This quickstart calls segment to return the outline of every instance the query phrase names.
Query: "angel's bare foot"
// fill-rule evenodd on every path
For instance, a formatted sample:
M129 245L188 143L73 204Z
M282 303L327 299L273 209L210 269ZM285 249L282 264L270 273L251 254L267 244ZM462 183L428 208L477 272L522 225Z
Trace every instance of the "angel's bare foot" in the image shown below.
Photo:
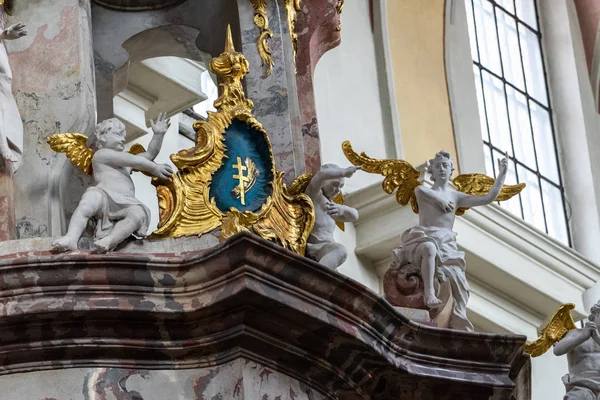
M424 299L425 303L425 304L428 308L432 309L436 308L442 304L442 301L432 294L426 294Z
M95 253L102 254L106 253L112 250L110 239L109 240L107 236L106 238L101 239L94 242L94 248L93 252Z
M52 243L52 252L59 253L78 250L77 241L73 240L67 236L63 236Z
M10 149L0 149L0 154L3 159L7 161L13 162L13 163L18 161L18 159Z

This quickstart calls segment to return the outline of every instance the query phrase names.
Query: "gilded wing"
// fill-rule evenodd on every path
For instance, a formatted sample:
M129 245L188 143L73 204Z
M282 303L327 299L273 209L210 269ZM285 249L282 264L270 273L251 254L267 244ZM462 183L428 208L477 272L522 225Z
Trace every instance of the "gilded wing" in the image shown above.
M489 192L495 181L495 179L485 175L475 173L477 174L466 174L457 176L453 181L453 183L457 188L461 192L472 195L484 195ZM506 201L518 194L526 187L526 183L520 183L516 185L504 185L500 193L497 197L495 201ZM456 213L457 216L463 215L468 208L459 208Z
M88 137L82 134L76 133L63 133L61 134L55 134L48 137L47 142L54 151L57 152L66 153L66 155L74 165L78 167L81 171L89 175L92 175L92 159L95 152L87 146Z
M343 152L349 161L356 166L362 166L363 171L382 175L385 177L382 186L383 190L388 194L392 194L397 187L396 198L397 202L404 206L411 202L415 211L416 202L416 198L414 193L414 189L421 184L418 180L420 176L420 172L409 163L403 160L385 159L374 159L367 156L364 152L359 155L353 150L349 141L345 141L342 145Z
M290 195L295 196L301 193L304 193L314 174L306 173L300 175L291 183L287 189ZM335 203L343 205L344 204L343 197L341 191L339 195L331 199ZM336 221L336 225L343 231L345 231L345 226L344 222L340 221Z
M294 181L286 188L290 196L295 196L301 193L304 193L313 176L312 174L308 173L304 173L295 178Z
M569 303L560 306L559 308L551 318L549 323L540 331L540 336L536 341L527 343L524 350L533 357L537 357L542 355L552 347L555 343L559 341L571 330L577 328L571 315L570 311L575 308L575 304Z

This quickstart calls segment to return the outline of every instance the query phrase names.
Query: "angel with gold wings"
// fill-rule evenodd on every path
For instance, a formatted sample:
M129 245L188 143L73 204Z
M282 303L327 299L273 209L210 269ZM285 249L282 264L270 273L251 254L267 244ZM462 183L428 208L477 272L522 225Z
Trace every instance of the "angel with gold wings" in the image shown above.
M129 152L124 152L126 127L117 117L98 123L91 141L92 149L87 146L88 137L80 134L57 134L49 137L48 142L54 151L66 153L68 157L82 172L93 175L96 185L88 188L82 198L70 221L67 234L53 243L53 251L60 252L77 250L79 239L90 219L96 219L95 244L95 252L108 252L130 236L145 237L150 219L150 211L140 200L136 199L134 185L130 175L133 170L138 170L163 179L168 179L174 172L169 164L157 164L153 162L160 150L165 134L169 127L169 119L162 112L156 121L150 121L154 134L147 152L140 146L133 146Z
M586 325L582 329L577 328L570 312L576 306L572 304L563 304L550 319L549 323L542 329L540 337L535 341L525 346L525 351L533 357L541 356L554 345L554 354L558 356L567 355L569 373L561 378L567 391L563 399L574 400L600 399L600 334L598 330L600 323L600 300L591 308Z
M507 157L498 161L499 174L495 179L479 174L461 175L453 180L456 191L449 182L454 169L454 164L448 152L440 151L430 160L427 172L431 174L432 186L428 187L420 184L420 172L404 160L378 160L354 152L349 142L345 141L342 146L346 156L352 164L363 167L364 171L384 175L383 190L391 194L397 187L396 199L402 205L406 205L410 202L414 211L419 214L419 224L405 231L401 237L402 245L393 251L392 262L402 266L411 264L420 268L424 284L424 298L426 306L433 309L443 305L436 295L434 288L434 279L450 282L453 300L453 309L449 324L450 329L473 330L473 325L467 320L466 307L469 295L469 288L465 273L466 266L463 252L458 250L455 233L453 227L456 215L462 215L469 208L507 199L519 193L525 185L504 186L508 163Z

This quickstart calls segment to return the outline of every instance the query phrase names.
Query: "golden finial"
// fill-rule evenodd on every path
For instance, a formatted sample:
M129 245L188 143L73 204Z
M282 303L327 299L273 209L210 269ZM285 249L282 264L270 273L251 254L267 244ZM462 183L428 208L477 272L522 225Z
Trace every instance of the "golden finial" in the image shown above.
M224 53L235 53L234 43L233 42L231 28L231 27L229 23L227 27L226 38L226 42L225 46Z

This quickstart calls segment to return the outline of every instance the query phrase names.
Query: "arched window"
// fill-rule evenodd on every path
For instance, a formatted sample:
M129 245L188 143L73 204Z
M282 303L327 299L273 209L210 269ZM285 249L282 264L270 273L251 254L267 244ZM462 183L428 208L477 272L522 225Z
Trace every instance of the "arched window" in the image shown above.
M541 35L536 0L466 0L467 15L475 81L478 99L487 173L496 175L496 160L507 150L511 163L507 183L525 182L527 186L517 200L501 205L564 244L571 244L563 184L560 171L552 112L541 45Z

